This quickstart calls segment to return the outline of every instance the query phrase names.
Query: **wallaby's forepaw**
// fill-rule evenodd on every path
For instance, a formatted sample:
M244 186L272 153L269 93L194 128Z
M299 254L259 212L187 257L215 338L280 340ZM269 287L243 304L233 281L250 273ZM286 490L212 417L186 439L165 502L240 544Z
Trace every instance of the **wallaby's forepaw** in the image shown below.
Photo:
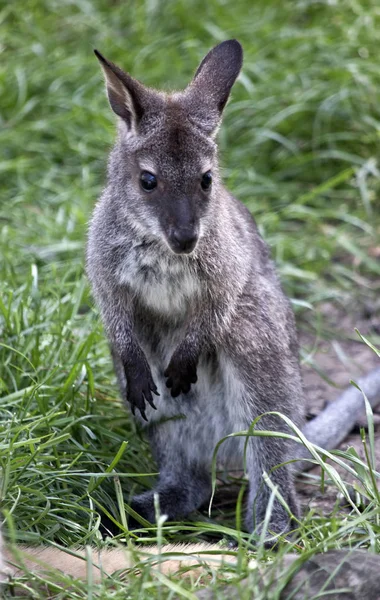
M146 421L148 421L145 413L146 401L152 408L157 409L154 403L152 394L159 396L156 384L154 382L148 366L146 369L142 368L138 374L132 377L127 377L127 400L130 404L132 413L134 416L136 408L140 411L142 418Z
M191 385L197 383L197 376L196 361L185 358L179 353L175 352L172 357L168 366L163 375L167 378L166 386L171 389L171 395L173 398L179 396L181 392L185 394L190 391Z

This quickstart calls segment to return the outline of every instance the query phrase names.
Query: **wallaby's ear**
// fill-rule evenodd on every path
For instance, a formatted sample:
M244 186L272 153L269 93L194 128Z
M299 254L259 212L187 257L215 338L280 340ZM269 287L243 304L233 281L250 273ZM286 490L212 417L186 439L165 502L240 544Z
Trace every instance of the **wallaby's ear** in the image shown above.
M242 45L236 40L232 39L221 43L212 49L201 62L191 83L186 90L186 96L188 101L189 117L210 135L215 133L220 121L223 110L226 104L232 87L241 69L243 57Z
M127 125L131 130L136 128L144 113L144 99L147 100L148 90L140 83L114 64L109 61L96 50L93 50L100 63L105 77L107 92L110 104L113 111L126 122Z

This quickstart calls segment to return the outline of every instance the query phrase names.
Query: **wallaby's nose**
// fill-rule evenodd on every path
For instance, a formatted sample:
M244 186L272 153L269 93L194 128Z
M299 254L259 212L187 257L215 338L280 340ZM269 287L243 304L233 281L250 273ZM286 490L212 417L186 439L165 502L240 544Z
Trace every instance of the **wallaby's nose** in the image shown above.
M171 235L172 249L177 253L191 253L195 247L198 239L198 234L192 229L174 229Z

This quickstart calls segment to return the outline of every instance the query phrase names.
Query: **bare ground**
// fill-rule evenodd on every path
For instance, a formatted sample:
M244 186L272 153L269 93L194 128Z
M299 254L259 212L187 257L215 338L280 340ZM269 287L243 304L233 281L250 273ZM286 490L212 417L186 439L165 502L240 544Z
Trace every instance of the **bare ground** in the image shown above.
M350 385L350 380L355 380L372 369L380 366L380 360L376 353L361 341L355 330L356 327L363 335L378 344L380 329L380 311L376 309L365 311L360 314L353 313L351 306L349 312L326 303L321 309L325 333L327 327L330 340L319 339L306 332L300 332L300 342L306 361L302 366L302 370L307 401L307 412L310 417L314 416L322 410L326 403L334 400L342 389ZM337 489L327 486L322 494L318 484L306 483L309 478L300 477L297 487L302 506L308 505L327 513L332 510L337 500ZM364 451L360 435L360 426L366 426L365 414L349 437L339 446L343 450L352 445L363 459ZM375 447L377 464L380 464L380 405L374 410L375 430ZM351 481L344 470L339 470L345 481ZM316 476L319 472L319 468L315 468L309 473ZM307 357L313 365L308 362Z

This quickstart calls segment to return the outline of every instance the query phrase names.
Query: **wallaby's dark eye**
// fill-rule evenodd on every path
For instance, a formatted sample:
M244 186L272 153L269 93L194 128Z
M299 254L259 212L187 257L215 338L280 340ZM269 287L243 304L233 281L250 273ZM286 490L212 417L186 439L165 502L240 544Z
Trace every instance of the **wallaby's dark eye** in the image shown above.
M147 171L143 171L141 174L140 179L141 185L144 190L148 192L152 191L156 188L157 184L157 179L155 175Z
M202 175L201 184L202 189L205 191L209 190L211 186L212 182L212 175L211 171L207 171Z

